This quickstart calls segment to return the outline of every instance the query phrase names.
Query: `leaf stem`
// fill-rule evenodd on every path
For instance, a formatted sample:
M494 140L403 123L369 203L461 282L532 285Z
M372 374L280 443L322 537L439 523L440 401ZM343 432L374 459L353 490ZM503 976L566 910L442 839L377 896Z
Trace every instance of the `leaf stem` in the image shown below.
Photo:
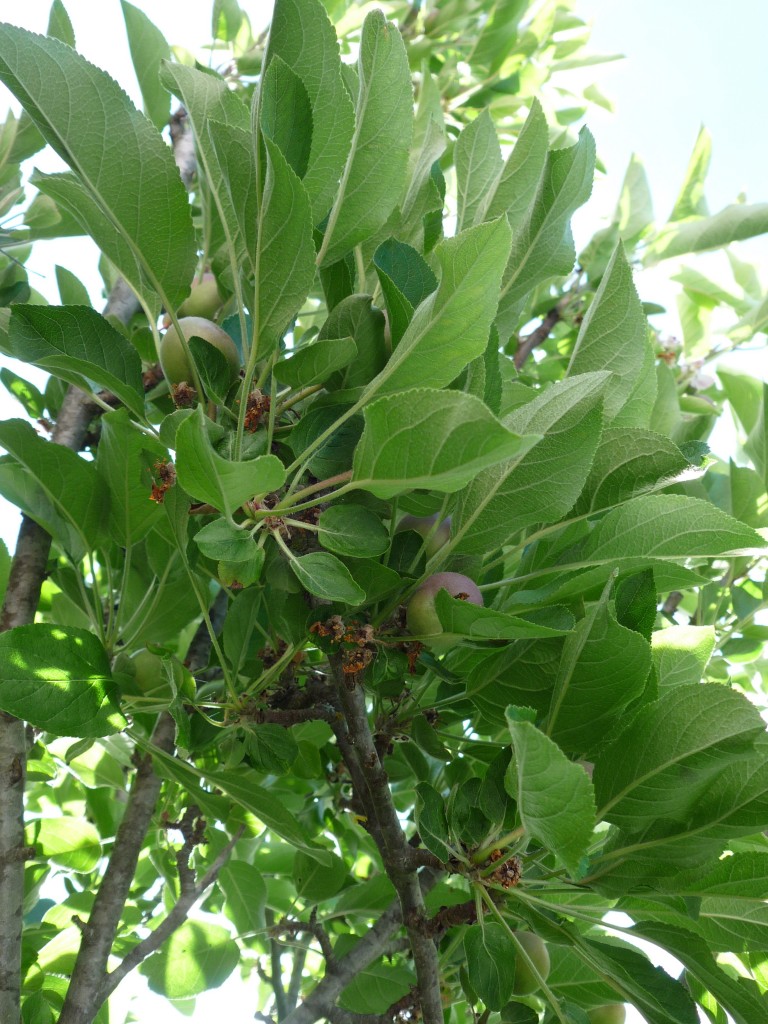
M315 384L304 388L294 393L278 406L276 414L281 415L311 395L323 390L324 384Z
M315 483L295 492L291 496L291 502L287 506L284 499L270 511L277 514L283 508L293 508L296 502L304 498L323 490L327 489L340 483L343 484L349 482L352 476L352 469Z
M507 848L525 835L525 829L522 825L514 829L477 850L470 858L473 864L479 865L484 863L494 851Z
M536 980L544 996L549 1003L560 1024L569 1024L563 1012L559 1001L546 983L545 979L539 971L529 954L495 904L484 886L475 883L476 891L479 890L481 897L488 908L507 932L516 947L517 954L525 963L530 972Z

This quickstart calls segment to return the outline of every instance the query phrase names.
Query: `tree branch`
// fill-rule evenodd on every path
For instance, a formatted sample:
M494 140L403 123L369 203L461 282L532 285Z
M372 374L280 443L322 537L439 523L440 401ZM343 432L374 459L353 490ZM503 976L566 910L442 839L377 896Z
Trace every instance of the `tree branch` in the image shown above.
M90 1024L104 998L103 991L108 960L117 932L124 907L134 876L140 852L154 813L162 782L153 770L151 756L146 754L141 760L130 791L125 812L117 832L112 853L87 922L83 927L80 947L59 1019L59 1024ZM168 752L174 748L175 724L170 715L164 713L159 718L152 736L152 744Z
M188 190L192 190L197 167L193 135L186 110L180 106L169 121L169 128L176 163L183 181Z
M295 1008L300 997L302 978L308 951L305 946L294 951L293 964L290 981L287 993L287 1008L289 1011Z
M529 334L519 339L517 349L514 354L514 366L519 370L530 355L533 349L547 340L552 329L562 318L563 312L563 306L562 301L548 312L538 327Z
M99 996L99 1004L103 1003L111 994L125 977L151 954L159 949L169 936L183 924L193 906L216 880L222 868L228 860L234 846L243 834L242 827L229 841L216 858L201 880L197 884L182 891L175 905L156 929L140 942L126 955L118 966L101 980ZM64 1024L63 1014L59 1020L59 1024Z
M435 943L429 933L425 906L414 857L415 852L406 840L392 798L387 776L378 754L369 722L361 678L357 675L343 674L339 657L333 657L331 661L339 699L345 717L349 740L342 751L358 798L364 807L368 820L368 827L381 854L385 869L397 892L415 963L421 1012L425 1024L443 1024L443 1010L440 989L440 971Z
M25 851L24 838L23 803L26 775L26 736L24 723L7 714L0 714L0 935L4 936L0 948L0 1020L14 1024L20 1017L22 911ZM51 536L33 520L23 514L0 620L0 632L34 622L51 547ZM81 447L91 421L100 409L87 394L71 386L64 397L52 436L52 441L78 451ZM125 297L116 285L104 311L128 319ZM134 310L139 308L133 296Z
M336 959L329 935L317 919L317 907L311 910L310 918L308 922L286 918L276 923L271 930L274 934L284 933L294 936L302 934L309 934L316 939L326 962L326 970L332 972L336 965Z
M393 936L402 923L402 911L398 900L377 919L368 931L345 956L336 961L333 972L328 972L301 1005L289 1014L281 1024L312 1024L322 1018L328 1018L334 1010L339 995L350 982L373 961L388 951ZM441 878L441 873L427 869L420 873L419 878L422 892L426 893Z

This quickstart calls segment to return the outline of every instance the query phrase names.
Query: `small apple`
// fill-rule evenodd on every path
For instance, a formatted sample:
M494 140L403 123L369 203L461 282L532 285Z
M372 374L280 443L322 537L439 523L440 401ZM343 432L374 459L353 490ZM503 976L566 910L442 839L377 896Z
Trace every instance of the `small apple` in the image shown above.
M187 316L178 321L184 338L188 341L193 337L199 337L220 351L225 357L230 368L232 381L236 380L240 370L240 355L234 342L224 330L210 320L195 316ZM160 360L165 376L170 384L177 384L183 381L189 382L192 378L192 372L189 360L175 327L171 326L163 336L160 346Z
M522 931L514 933L516 938L531 959L541 977L546 980L550 970L550 958L546 945L540 937L532 932ZM517 995L526 995L539 988L539 982L532 972L528 964L518 955L515 962L515 975L513 989L513 993Z
M620 1003L611 1003L591 1008L587 1013L590 1024L624 1024L626 1015L625 1005Z
M483 606L483 597L477 585L469 577L453 572L441 572L428 577L414 593L408 602L406 614L407 625L410 632L416 636L430 637L442 634L443 629L435 608L435 598L440 590L445 589L453 597L458 597L478 606Z
M205 272L201 278L196 277L192 283L190 295L184 301L178 309L178 316L182 317L195 316L211 318L222 305L222 299L215 276L209 272Z
M438 523L438 514L426 517L419 517L408 514L399 521L395 529L395 534L409 529L416 532L426 540L424 548L427 559L432 558L448 541L450 537L451 517L447 518Z

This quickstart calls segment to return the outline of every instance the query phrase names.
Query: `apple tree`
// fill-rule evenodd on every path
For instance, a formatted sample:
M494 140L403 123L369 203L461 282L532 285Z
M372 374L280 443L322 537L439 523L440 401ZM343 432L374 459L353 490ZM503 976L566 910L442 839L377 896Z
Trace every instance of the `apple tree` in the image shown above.
M471 0L357 7L344 0L276 0L270 28L260 35L234 0L214 3L212 69L169 45L143 12L121 4L145 111L106 73L80 57L62 0L55 0L47 36L0 24L0 79L24 108L0 130L0 348L50 375L42 390L6 366L1 379L24 409L0 425L0 492L25 513L14 556L0 556L0 1019L8 1024L119 1024L109 997L132 971L190 1014L196 997L240 971L249 1018L278 1023L616 1024L631 1004L648 1024L767 1020L768 740L760 711L767 594L762 578L768 461L764 384L717 366L717 356L766 330L768 313L754 268L732 254L733 285L725 288L698 268L695 255L768 230L768 205L737 204L710 216L702 202L707 140L699 142L670 221L656 225L641 163L630 163L612 220L576 255L569 219L590 198L597 150L583 119L600 92L568 93L568 67L586 63L584 24L568 1ZM96 240L107 301L99 313L76 274L58 267L59 305L34 292L24 265L34 244L82 234ZM679 257L683 342L669 340L633 284L633 268ZM710 452L706 438L725 409L733 414L740 446L729 463ZM683 963L679 978L654 967L634 940L648 940ZM62 173L27 172L27 161L47 145L67 164ZM720 335L707 328L713 309L727 318Z

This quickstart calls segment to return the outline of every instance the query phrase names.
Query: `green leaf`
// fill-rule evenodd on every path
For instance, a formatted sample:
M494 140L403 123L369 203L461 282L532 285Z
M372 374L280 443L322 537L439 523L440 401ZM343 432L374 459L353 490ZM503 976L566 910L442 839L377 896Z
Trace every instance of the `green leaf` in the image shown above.
M703 125L699 132L686 172L684 181L669 218L670 222L682 221L689 218L706 216L709 212L704 195L704 185L711 159L711 135Z
M294 858L293 879L298 895L304 899L314 903L323 901L335 895L343 886L348 874L345 862L336 854L328 852L328 863L322 864L299 850Z
M269 355L302 305L313 283L315 275L315 256L309 199L302 183L291 169L279 148L270 139L264 139L267 161L265 183L259 215L258 248L256 256L258 299L258 307L254 315L254 333L259 338L258 351L262 358Z
M224 912L234 924L240 937L262 929L265 925L264 910L267 896L266 883L257 868L248 862L239 860L230 860L219 872L217 882L226 897Z
M517 950L504 925L490 920L482 925L471 925L464 934L464 951L467 969L471 983L478 996L490 1010L500 1010L508 1000L512 993L515 973L514 968Z
M548 946L551 963L551 969L547 979L548 986L559 996L563 998L577 997L583 1005L596 1006L616 1001L617 993L585 963L572 948L553 943Z
M180 98L186 111L194 134L196 158L209 182L222 181L223 187L211 189L211 197L219 214L229 250L229 260L240 259L247 253L253 261L254 226L257 197L255 185L256 174L250 141L250 119L247 107L220 76L178 63L162 61L160 76L161 83ZM184 298L189 291L190 273Z
M226 356L215 346L210 344L201 337L193 335L186 339L192 359L198 372L205 395L211 400L223 405L232 382L232 367Z
M601 976L617 983L616 987L622 998L630 1001L641 1011L648 1024L698 1024L699 1018L691 997L682 985L659 967L654 967L643 954L633 949L584 938L580 942L576 952Z
M247 530L238 528L226 519L220 518L208 524L196 533L194 537L194 542L206 557L216 560L223 560L233 562L246 561L256 548L252 534Z
M656 559L683 560L696 556L709 557L764 549L764 543L760 535L704 500L677 495L646 495L635 498L607 514L598 524L590 537L583 555L585 561L592 563L613 561L617 566L638 556L650 556Z
M95 544L102 534L105 502L98 486L94 465L81 458L69 448L46 441L37 434L29 423L22 420L12 419L0 423L0 444L25 469L45 495L55 510L56 516L66 524L67 536L57 535L57 539L64 544L73 556L78 557ZM26 510L35 518L35 507Z
M595 816L595 799L590 779L581 766L568 760L558 746L529 721L520 720L512 713L517 709L509 708L506 715L515 756L507 772L505 783L507 790L517 801L521 821L527 833L537 839L554 852L572 874L578 876L581 870L581 862L592 839Z
M721 952L765 952L768 948L768 909L763 899L742 899L735 902L730 898L706 897L701 902L697 929L712 949Z
M89 294L86 288L76 275L64 267L57 265L55 269L58 290L63 305L91 305Z
M652 636L653 659L660 693L677 686L699 683L703 676L715 646L716 639L714 626L692 626L672 626L654 632Z
M244 14L236 0L214 0L211 24L213 38L226 42L234 42L237 38L244 18Z
M167 453L153 438L133 426L126 410L119 410L101 417L101 430L96 459L96 467L99 479L109 492L109 526L112 537L121 547L129 547L143 539L150 530L162 520L162 510L150 498L150 468L154 462L163 460Z
M647 248L644 260L645 265L651 265L662 260L690 253L721 248L731 243L765 233L768 229L768 203L754 205L742 204L730 205L712 216L673 223L665 226Z
M0 602L4 601L11 567L11 557L7 547L4 541L0 541Z
M493 640L549 637L565 635L570 631L566 628L562 629L496 610L475 606L466 601L454 598L445 590L440 590L435 599L435 608L444 631L478 640Z
M58 866L74 872L88 873L95 869L102 855L102 849L98 831L90 822L69 815L60 817L39 819L29 823L33 830L34 844L39 854Z
M432 270L416 249L391 237L382 243L375 251L373 261L386 302L390 330L393 348L399 344L412 318L414 309L422 303L437 287L437 280Z
M243 462L230 462L216 453L211 446L206 429L206 418L201 406L179 426L176 437L178 479L182 486L191 496L220 509L229 517L246 501L278 489L285 481L285 468L275 455L265 455Z
M308 592L326 600L343 602L352 605L362 604L365 600L365 591L355 582L346 566L335 556L325 552L316 552L297 558L291 558L290 565L299 582Z
M74 32L69 16L63 3L59 0L53 0L50 11L46 35L60 40L75 49L76 44Z
M327 386L328 390L356 388L369 383L383 367L387 357L384 333L385 319L382 311L372 306L372 296L355 294L345 298L336 305L323 325L318 335L318 341L351 337L357 347L357 355L344 372L332 377Z
M418 389L381 398L364 408L365 428L354 455L352 484L386 499L408 489L421 488L451 492L460 489L482 469L508 459L526 450L536 441L536 437L521 437L507 430L478 398L461 392Z
M417 109L414 121L414 135L406 173L407 183L399 204L399 214L394 219L393 232L400 239L427 253L442 234L442 214L445 195L445 180L440 169L439 160L446 148L446 136L442 97L435 76L425 70L421 77Z
M474 218L477 223L505 215L513 228L519 225L533 201L546 164L548 148L548 128L540 103L535 97L531 104L530 112L521 130L512 152L498 175L498 179L481 200Z
M45 411L45 398L36 386L17 375L7 367L3 367L0 371L0 380L11 395L18 399L28 416L36 419L42 417Z
M729 465L730 488L731 494L731 513L739 520L757 529L768 527L768 503L766 503L766 486L758 475L751 467L737 466L732 460Z
M536 285L549 278L570 273L573 268L575 253L570 227L570 215L586 201L591 193L595 155L594 139L585 127L580 133L576 146L550 152L535 198L525 219L516 231L502 284L497 321L500 336L504 342L514 333L525 298Z
M175 308L187 294L196 258L188 199L169 148L112 78L57 40L38 36L7 24L0 27L0 78L20 101L44 137L76 175L37 175L38 187L64 205L88 231L139 294L151 287L168 307ZM104 146L104 139L120 139L120 147Z
M402 965L383 963L375 963L357 974L354 979L343 990L339 998L340 1006L355 1013L384 1014L414 987L416 980L413 971Z
M568 369L568 376L598 370L609 370L613 375L611 384L605 391L605 416L617 426L648 427L656 395L655 378L652 372L655 357L649 338L648 325L632 279L632 273L620 242L613 254L594 299L583 320Z
M526 0L496 0L490 5L485 5L490 11L473 46L469 59L473 65L478 64L486 68L489 77L499 70L518 39L518 24L526 10Z
M593 777L600 818L634 831L655 820L682 821L712 784L714 778L726 769L731 761L752 753L755 740L765 729L757 711L740 693L718 685L678 686L664 693L660 699L640 709L630 723L596 759ZM677 784L680 778L685 778L685 786Z
M359 89L355 114L356 127L336 198L330 213L318 259L323 266L334 263L357 244L372 236L383 227L401 195L413 129L413 90L407 56L402 38L394 23L388 22L380 10L368 12L363 25L359 54Z
M263 65L265 75L274 56L279 56L303 83L308 94L312 110L312 127L311 146L307 170L303 177L303 184L310 199L314 224L319 223L328 213L344 168L355 128L355 112L342 79L341 63L336 35L320 0L275 0L268 46Z
M15 506L45 529L64 552L70 553L74 557L82 557L91 545L81 532L79 524L74 524L65 509L58 507L55 497L48 493L34 475L10 457L2 457L0 461L0 494L9 502Z
M42 991L37 991L27 996L24 1000L22 1008L22 1018L23 1024L55 1024L54 1012L49 1001L45 997Z
M718 367L718 375L724 388L728 402L732 405L734 411L745 432L749 434L758 428L763 401L764 387L764 382L753 376L725 367Z
M16 357L33 364L87 391L92 390L86 381L92 381L112 392L139 418L144 419L144 392L141 373L141 361L135 348L97 312L88 306L45 306L13 304L9 334L11 351Z
M510 541L524 527L538 523L544 524L558 521L570 510L580 493L590 470L602 427L602 395L610 379L604 372L582 375L553 385L504 418L505 427L521 434L539 434L543 437L520 457L479 473L458 498L453 518L452 535L457 551L485 554Z
M144 112L159 131L168 124L170 107L170 96L159 80L160 61L170 59L171 54L169 46L161 32L150 20L143 11L125 0L121 0L121 4L132 61L138 81L144 104Z
M564 750L592 757L619 725L622 712L643 694L651 665L651 648L647 640L638 633L619 624L608 604L608 585L602 599L591 608L565 643L547 720L547 731Z
M455 145L455 160L457 183L457 231L476 224L476 215L502 171L503 161L494 123L487 108L464 128Z
M239 948L225 927L207 922L187 920L172 933L160 949L141 964L140 971L147 979L151 990L169 999L187 999L223 984L236 968L240 959Z
M415 788L418 799L415 814L417 829L424 845L437 857L444 862L449 861L453 854L448 844L449 836L445 801L438 791L428 782L419 782Z
M344 504L332 506L321 513L318 523L318 539L324 548L335 553L356 558L375 557L384 553L389 547L389 532L375 513L365 507Z
M684 822L652 821L639 832L619 833L601 860L601 886L606 878L605 867L611 868L611 860L616 861L608 877L613 875L621 893L645 881L652 881L655 889L661 873L669 877L693 866L698 866L696 882L702 877L701 864L710 865L732 838L758 832L768 812L768 754L765 737L761 735L755 744L755 753L747 759L733 757L730 764L713 778L692 806ZM629 877L622 877L622 864ZM696 893L696 885L685 889ZM629 853L622 853L625 846L631 847ZM735 908L730 900L731 913Z
M706 942L688 930L650 921L642 921L632 926L633 933L645 938L668 951L684 964L687 971L691 974L714 995L718 1002L731 1016L736 1024L753 1024L768 1012L768 1001L756 983L750 979L741 977L735 979L718 967L711 951Z
M509 250L511 232L504 218L465 231L439 244L434 252L441 269L440 285L434 292L418 306L409 326L387 364L369 386L366 393L369 398L380 391L393 392L406 389L416 382L423 386L441 388L452 382L466 365L485 351L491 324L496 311L499 283Z
M619 235L626 245L630 245L644 233L654 220L653 206L649 183L643 165L637 156L633 153L627 168L614 217L618 227Z
M735 853L720 860L710 872L703 874L699 871L689 877L684 876L673 879L674 891L696 895L719 895L733 899L746 898L761 899L764 895L768 878L768 853Z
M308 168L313 130L311 101L303 80L275 53L270 62L263 79L260 100L260 122L263 135L271 140L282 152L289 166L299 178L304 177Z
M579 514L615 506L662 481L672 478L690 468L690 464L681 450L665 435L639 428L624 427L608 429L604 431L582 494L575 508Z
M403 581L398 572L371 558L347 557L345 563L349 569L355 582L365 590L365 604L373 604L396 591L403 589Z
M107 654L97 638L85 630L37 623L12 629L0 635L0 706L3 711L29 722L36 727L60 735L84 737L106 735L120 731L128 724L119 709L117 688L112 680Z
M298 850L303 850L323 863L328 863L328 851L313 844L294 814L287 808L278 795L265 787L259 774L251 768L239 767L236 772L224 770L203 770L164 751L144 741L137 739L138 743L152 753L158 773L179 783L198 799L206 792L200 790L199 782L204 779L213 787L219 789L238 805L258 818L266 826Z
M338 338L315 341L294 351L290 358L279 360L274 367L274 373L278 380L295 388L310 386L323 382L334 372L347 366L357 358L357 346L352 338Z

